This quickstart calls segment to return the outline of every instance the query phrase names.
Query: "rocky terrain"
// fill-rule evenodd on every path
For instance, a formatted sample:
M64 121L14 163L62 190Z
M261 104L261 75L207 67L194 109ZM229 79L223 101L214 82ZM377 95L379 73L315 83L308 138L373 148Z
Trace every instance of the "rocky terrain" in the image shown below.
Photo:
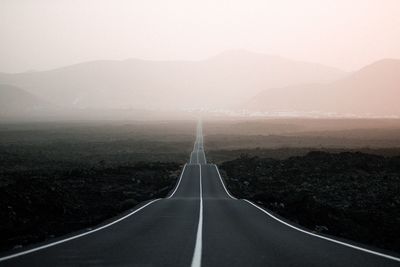
M2 250L21 246L88 227L92 227L101 222L135 206L139 203L146 200L165 196L174 186L181 170L181 165L174 163L137 163L133 166L103 167L88 169L77 168L55 173L53 177L47 177L35 172L21 172L17 178L4 172L0 180L0 233L1 237L0 246Z
M386 157L356 152L331 153L314 151L302 156L291 157L283 160L256 157L245 154L234 160L225 162L220 165L229 190L237 197L249 199L290 220L314 231L332 235L399 252L400 248L400 181L400 157Z
M166 196L174 186L193 144L193 125L185 123L138 123L120 122L52 123L0 124L0 251L23 246L89 227L93 227L102 222L134 207L139 203L147 200Z

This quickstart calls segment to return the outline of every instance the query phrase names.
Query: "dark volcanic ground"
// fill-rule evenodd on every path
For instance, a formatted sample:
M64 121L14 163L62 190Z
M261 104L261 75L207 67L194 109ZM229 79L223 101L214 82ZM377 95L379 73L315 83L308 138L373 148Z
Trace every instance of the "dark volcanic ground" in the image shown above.
M234 160L221 164L222 173L226 180L230 191L237 197L251 200L282 216L313 230L400 252L400 157L386 157L361 153L339 153L311 152L304 156L294 157L282 160L254 157L245 154Z
M4 172L0 178L0 249L6 249L44 240L50 237L57 236L95 225L124 211L134 207L138 203L146 200L165 196L174 186L181 170L182 165L175 163L137 163L132 166L125 166L101 167L89 169L73 169L55 173L51 177L38 173L33 172L27 173L19 172L18 177Z

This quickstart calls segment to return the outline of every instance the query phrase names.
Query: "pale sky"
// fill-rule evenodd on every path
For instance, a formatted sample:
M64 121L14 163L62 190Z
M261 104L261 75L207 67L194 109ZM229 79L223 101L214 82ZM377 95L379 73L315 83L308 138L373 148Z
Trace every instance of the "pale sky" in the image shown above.
M139 58L157 60L195 60L204 59L229 49L242 49L301 60L316 62L348 70L354 70L372 62L384 58L400 58L400 0L215 0L201 0L197 1L183 0L0 0L0 72L20 72L30 70L44 70L89 60Z

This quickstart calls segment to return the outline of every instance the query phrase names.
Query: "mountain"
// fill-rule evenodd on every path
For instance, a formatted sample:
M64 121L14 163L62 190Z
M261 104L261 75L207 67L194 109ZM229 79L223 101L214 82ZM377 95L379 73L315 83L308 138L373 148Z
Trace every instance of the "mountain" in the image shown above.
M50 104L36 96L21 89L17 87L5 84L0 84L0 117L16 117L21 116L32 115L33 113L44 112L52 107Z
M345 77L334 82L323 84L309 84L268 89L258 94L245 104L244 108L249 110L256 111L276 112L279 111L336 113L334 114L365 116L400 116L400 107L399 103L400 95L400 60L394 59L384 59L367 66Z
M0 74L0 82L18 86L48 101L64 107L91 108L168 109L172 110L205 107L215 108L232 106L257 93L265 88L287 86L293 84L316 82L329 82L345 76L345 72L318 64L295 61L279 57L238 50L226 52L202 61L154 61L134 59L119 61L96 61L83 63L47 71L12 74Z

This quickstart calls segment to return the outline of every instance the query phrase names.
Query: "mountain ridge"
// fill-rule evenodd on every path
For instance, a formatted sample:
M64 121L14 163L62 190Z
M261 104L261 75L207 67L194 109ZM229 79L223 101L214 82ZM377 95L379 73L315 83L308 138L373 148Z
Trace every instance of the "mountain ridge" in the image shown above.
M266 111L289 110L306 112L317 111L328 113L336 113L341 114L391 116L392 115L400 116L400 108L396 100L400 98L400 60L396 59L383 59L368 65L353 73L343 78L333 82L325 84L305 84L286 87L276 88L265 90L252 98L251 100L244 104L244 108L251 110Z
M11 85L5 84L0 84L0 116L6 117L25 116L30 114L33 112L39 112L47 110L54 107L52 105L32 94L27 92L20 88Z
M348 73L313 63L303 62L276 57L272 61L271 56L249 52L227 52L222 56L230 60L222 60L219 56L200 61L153 61L138 59L114 60L105 60L85 62L46 71L11 74L0 74L0 83L12 84L38 96L54 104L70 108L125 108L130 107L143 109L175 109L179 110L204 107L205 103L209 108L230 107L266 88L281 86L306 82L328 82L347 75Z

